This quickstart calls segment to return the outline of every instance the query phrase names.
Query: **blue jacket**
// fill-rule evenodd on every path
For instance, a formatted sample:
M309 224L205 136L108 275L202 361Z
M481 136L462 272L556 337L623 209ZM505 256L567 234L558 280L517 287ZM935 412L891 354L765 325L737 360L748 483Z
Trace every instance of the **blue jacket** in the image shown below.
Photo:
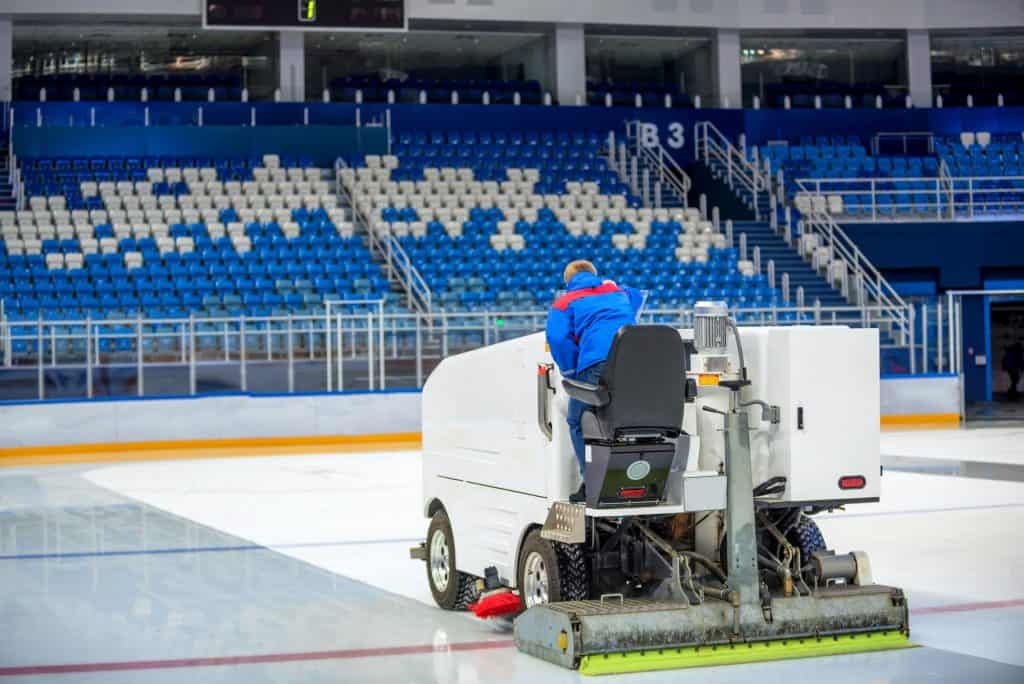
M563 376L572 377L593 365L606 359L615 336L620 328L636 322L636 316L643 302L642 292L631 288L620 287L595 275L586 272L575 275L568 284L567 292L553 303L546 326L546 337L553 357Z

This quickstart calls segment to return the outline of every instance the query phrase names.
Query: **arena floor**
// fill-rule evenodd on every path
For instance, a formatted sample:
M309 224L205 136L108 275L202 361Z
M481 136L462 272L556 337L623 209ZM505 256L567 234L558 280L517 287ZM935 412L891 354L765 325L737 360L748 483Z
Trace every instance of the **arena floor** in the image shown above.
M439 610L431 602L422 564L408 559L408 548L421 540L427 527L419 509L419 453L395 451L0 468L0 678L32 682L454 682L570 682L581 677L516 652L509 627ZM869 551L876 580L906 589L912 610L912 640L923 648L894 652L606 678L610 681L651 682L831 681L914 682L925 681L1024 682L1024 454L1021 428L883 434L883 502L817 517L831 547Z

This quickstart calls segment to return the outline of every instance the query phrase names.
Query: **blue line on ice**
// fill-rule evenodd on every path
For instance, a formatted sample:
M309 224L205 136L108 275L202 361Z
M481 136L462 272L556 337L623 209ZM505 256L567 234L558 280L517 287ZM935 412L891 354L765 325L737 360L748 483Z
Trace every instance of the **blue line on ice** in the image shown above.
M395 538L387 539L352 540L264 545L251 544L197 547L192 548L180 547L145 549L137 549L51 553L36 553L5 555L0 555L0 561L10 560L74 559L79 558L154 555L256 551L273 551L277 549L293 549L399 543L416 543L422 541L422 538Z

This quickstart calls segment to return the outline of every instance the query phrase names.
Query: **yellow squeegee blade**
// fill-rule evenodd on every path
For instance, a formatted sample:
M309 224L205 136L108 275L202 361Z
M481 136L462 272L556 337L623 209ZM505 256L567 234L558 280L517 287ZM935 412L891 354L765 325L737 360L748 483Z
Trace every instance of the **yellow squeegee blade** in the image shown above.
M599 675L716 666L859 653L916 647L905 633L896 631L853 634L819 638L791 639L672 649L662 649L583 656L579 670L584 675Z

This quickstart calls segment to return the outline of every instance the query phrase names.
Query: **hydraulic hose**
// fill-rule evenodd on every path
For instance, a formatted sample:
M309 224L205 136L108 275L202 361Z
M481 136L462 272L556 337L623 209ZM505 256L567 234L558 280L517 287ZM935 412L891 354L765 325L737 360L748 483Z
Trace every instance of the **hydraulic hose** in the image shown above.
M727 577L723 571L708 558L702 554L691 551L677 551L678 554L694 560L703 566L715 576L723 584L727 583Z
M728 327L732 332L737 346L737 351L739 359L742 379L746 380L747 371L742 344L736 323L730 318L726 318L726 323Z

